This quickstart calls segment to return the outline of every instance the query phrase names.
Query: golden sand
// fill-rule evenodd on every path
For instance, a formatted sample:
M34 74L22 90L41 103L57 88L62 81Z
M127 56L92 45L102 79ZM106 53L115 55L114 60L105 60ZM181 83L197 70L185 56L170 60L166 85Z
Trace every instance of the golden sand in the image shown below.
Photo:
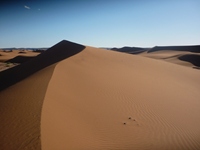
M0 149L39 149L46 150L83 149L92 150L96 149L151 150L196 150L200 149L200 103L199 99L200 95L200 71L196 69L138 55L133 55L100 49L87 46L81 51L74 55L45 67L13 85L8 87L0 92L0 125L2 132L0 135ZM62 44L62 50L73 51L74 47L70 48L68 42L64 41ZM54 46L51 50L55 57L60 57L56 51L59 46Z

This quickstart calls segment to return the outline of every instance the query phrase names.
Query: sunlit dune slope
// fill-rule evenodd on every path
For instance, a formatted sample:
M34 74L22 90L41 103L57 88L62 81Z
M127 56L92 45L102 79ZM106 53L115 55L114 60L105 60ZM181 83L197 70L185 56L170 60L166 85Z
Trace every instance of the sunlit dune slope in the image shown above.
M62 41L55 45L40 55L20 65L10 69L0 72L0 123L1 134L0 135L0 150L10 150L37 149L41 149L41 136L40 132L41 116L41 112L44 98L48 84L54 69L56 63L77 53L84 49L84 46L70 42L66 41Z
M200 103L199 99L200 95L200 72L197 70L173 64L166 62L138 56L103 50L90 47L86 47L82 52L59 63L56 66L47 90L44 101L41 124L42 149L138 149L166 149L175 150L200 149L200 115Z
M43 149L41 150L84 149L91 150L95 149L152 150L196 150L200 149L200 103L199 99L200 95L200 74L199 70L137 55L133 55L100 49L81 45L66 41L62 41L40 55L21 65L0 74L1 91L0 94L0 127L3 131L0 135L0 149Z

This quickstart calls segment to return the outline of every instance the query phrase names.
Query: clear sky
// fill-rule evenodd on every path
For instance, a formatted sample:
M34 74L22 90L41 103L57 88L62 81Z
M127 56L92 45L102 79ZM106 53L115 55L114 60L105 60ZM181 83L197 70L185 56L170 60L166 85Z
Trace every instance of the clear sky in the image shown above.
M129 46L150 47L158 45L200 45L200 0L64 0L50 0L46 1L38 0L7 0L0 2L0 48L13 47L49 47L64 39L78 43L98 47L118 47Z

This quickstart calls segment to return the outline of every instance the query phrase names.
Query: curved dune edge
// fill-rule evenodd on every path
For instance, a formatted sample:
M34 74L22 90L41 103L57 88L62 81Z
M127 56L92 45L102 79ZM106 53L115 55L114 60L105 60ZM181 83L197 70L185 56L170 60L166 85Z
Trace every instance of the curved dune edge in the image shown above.
M44 68L49 66L62 60L70 57L82 51L85 47L85 46L68 41L64 40L56 44L47 50L36 57L32 59L31 59L25 63L23 63L20 65L9 69L2 72L0 72L0 91L26 78L40 70L44 69ZM10 77L8 81L8 76L12 76L11 75L15 77Z
M40 134L40 129L41 111L45 94L55 66L57 62L70 57L78 53L84 49L84 46L67 41L63 40L49 49L43 53L32 59L20 65L10 69L0 72L0 128L2 131L0 135L0 149L4 150L41 149Z
M88 47L85 50L70 58L62 61L57 64L47 89L42 110L41 127L41 134L42 150L67 149L129 149L170 150L196 150L200 149L200 103L199 99L200 95L199 91L200 87L200 72L197 70L153 59L97 49Z
M192 63L195 67L199 67L200 69L200 55L188 54L187 55L183 55L179 57L180 60Z
M154 149L187 150L200 149L200 115L199 88L200 90L199 70L183 67L176 65L147 58L86 47L83 51L67 59L61 56L63 61L47 67L16 83L0 92L0 126L1 130L0 139L0 149L12 150L21 149L82 149ZM62 50L66 50L65 41L58 49ZM60 53L53 52L50 56L55 56ZM75 45L71 43L72 48ZM37 61L36 65L41 63ZM10 79L15 76L9 76Z
M40 126L41 114L42 106L47 87L53 72L55 65L52 65L40 71L18 83L0 92L0 126L1 130L0 139L0 149L5 150L12 150L33 149L41 149L40 132Z

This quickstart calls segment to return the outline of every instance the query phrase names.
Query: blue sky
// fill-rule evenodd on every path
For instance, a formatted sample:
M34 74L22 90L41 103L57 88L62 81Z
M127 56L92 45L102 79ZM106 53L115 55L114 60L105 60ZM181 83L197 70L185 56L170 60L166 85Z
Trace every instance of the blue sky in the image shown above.
M0 2L0 48L11 47L49 47L64 39L78 43L98 47L118 47L129 46L150 47L158 45L200 45L200 0L67 0L63 1L59 0L51 0L47 1L37 0L8 0L4 2Z

